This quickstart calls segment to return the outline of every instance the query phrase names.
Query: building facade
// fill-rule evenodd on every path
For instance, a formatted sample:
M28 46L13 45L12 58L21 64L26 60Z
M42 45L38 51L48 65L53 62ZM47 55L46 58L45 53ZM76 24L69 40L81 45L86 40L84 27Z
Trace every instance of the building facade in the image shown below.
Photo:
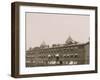
M26 51L26 67L30 67L41 66L51 66L55 65L53 66L58 65L74 65L85 64L89 64L89 42L83 43L79 43L75 41L74 42L70 36L65 43L66 44L53 44L52 47L49 47L49 45L46 45L44 41L40 46L41 47L38 47L32 48Z

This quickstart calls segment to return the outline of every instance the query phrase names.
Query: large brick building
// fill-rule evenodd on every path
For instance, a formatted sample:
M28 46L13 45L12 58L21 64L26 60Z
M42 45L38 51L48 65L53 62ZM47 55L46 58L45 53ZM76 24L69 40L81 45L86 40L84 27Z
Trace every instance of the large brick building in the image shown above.
M89 42L83 43L79 43L75 41L74 42L70 36L65 43L66 44L53 44L52 47L49 47L49 45L46 45L44 41L40 46L41 47L38 47L32 48L26 51L26 67L42 66L46 66L61 65L74 65L85 64L89 64Z

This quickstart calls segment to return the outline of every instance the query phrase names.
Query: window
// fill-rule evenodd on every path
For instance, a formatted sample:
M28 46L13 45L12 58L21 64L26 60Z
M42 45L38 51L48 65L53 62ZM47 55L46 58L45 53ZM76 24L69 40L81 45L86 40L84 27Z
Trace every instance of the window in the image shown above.
M26 63L31 63L31 61L29 60L27 60Z
M60 55L58 54L54 55L57 57Z
M34 63L35 63L35 61L31 62Z
M73 58L73 54L72 55L71 53L70 58Z
M67 54L67 58L69 58L69 54Z
M68 64L68 62L67 60L65 64Z
M70 61L69 64L74 64L74 61Z
M66 54L63 54L64 59L66 56Z
M78 64L78 62L76 61L74 61L74 64Z
M48 54L48 58L51 58L51 56L52 55Z
M78 47L73 47L76 49L78 49Z
M74 57L77 58L78 56L78 54L76 52Z
M48 61L48 64L56 64L56 61Z

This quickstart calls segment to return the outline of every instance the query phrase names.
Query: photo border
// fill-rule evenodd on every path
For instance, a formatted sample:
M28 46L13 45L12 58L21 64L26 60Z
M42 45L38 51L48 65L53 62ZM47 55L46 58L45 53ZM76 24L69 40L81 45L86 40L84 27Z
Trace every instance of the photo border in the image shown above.
M11 76L14 77L18 78L25 77L36 77L45 76L49 76L64 75L79 74L93 73L97 73L97 43L98 45L97 41L98 37L97 39L97 7L95 6L86 6L74 5L70 5L54 4L50 4L44 3L46 4L42 3L37 3L21 2L13 2L11 5L11 11L12 9L11 14L12 14L11 17ZM20 22L19 17L20 16L19 11L20 6L35 6L44 7L48 7L63 8L69 8L78 9L82 9L95 10L95 70L84 71L68 72L51 73L35 74L20 74L19 71L20 73L19 69L20 71L19 62L19 56L20 52L19 54L20 46L19 48L20 43L19 45L20 41L19 37L20 33L19 26Z

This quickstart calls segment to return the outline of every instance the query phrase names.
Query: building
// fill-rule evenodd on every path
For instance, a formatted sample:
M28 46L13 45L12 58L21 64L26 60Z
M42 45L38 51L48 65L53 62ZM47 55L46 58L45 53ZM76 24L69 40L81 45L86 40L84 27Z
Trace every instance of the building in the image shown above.
M26 67L30 67L41 66L46 66L61 65L74 65L85 64L89 64L89 42L83 43L79 43L71 39L73 38L69 37L65 43L66 44L53 44L52 47L49 47L49 45L46 45L44 41L40 46L41 47L38 47L32 48L26 51Z

